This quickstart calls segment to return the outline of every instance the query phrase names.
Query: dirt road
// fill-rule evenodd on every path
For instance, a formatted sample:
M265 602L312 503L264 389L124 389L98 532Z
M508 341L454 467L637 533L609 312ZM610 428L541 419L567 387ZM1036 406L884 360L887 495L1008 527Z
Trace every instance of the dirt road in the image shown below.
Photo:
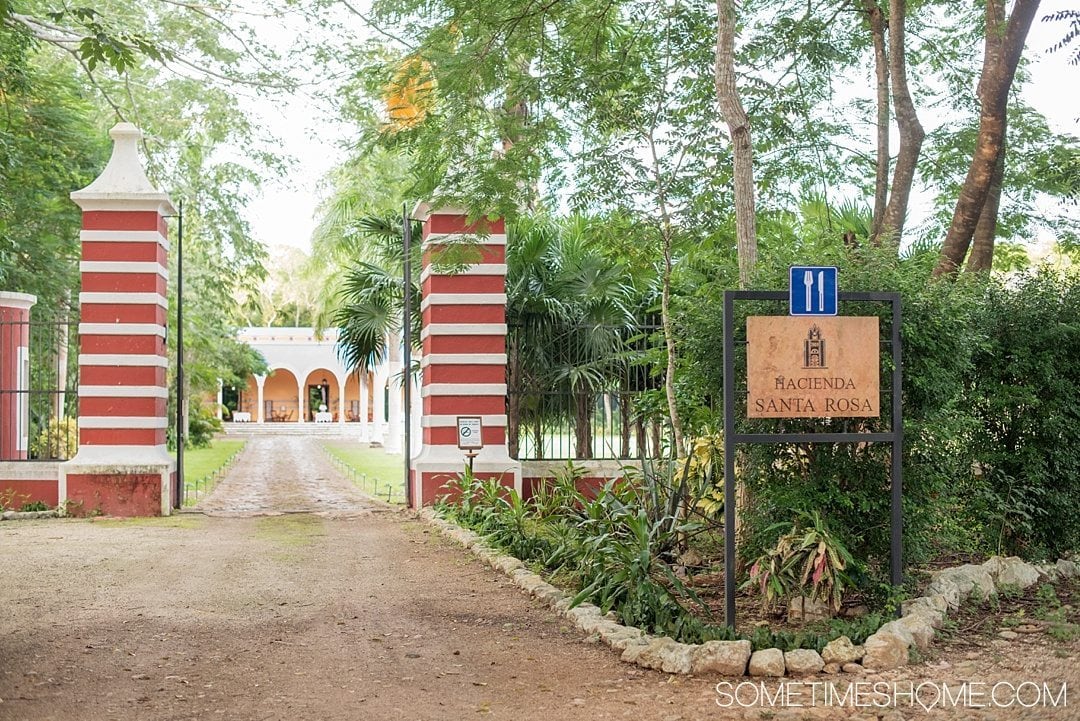
M410 516L365 499L341 478L310 440L253 440L231 475L204 504L207 514L144 520L79 520L4 522L0 532L0 719L148 720L213 719L304 721L411 719L631 719L671 721L678 719L985 718L1078 719L1080 695L1066 708L950 711L813 708L720 709L714 679L670 677L624 665L606 647L589 642L490 570ZM1035 646L1017 655L1007 645L976 660L942 654L934 663L861 680L1068 680L1079 688L1076 645L1060 655Z

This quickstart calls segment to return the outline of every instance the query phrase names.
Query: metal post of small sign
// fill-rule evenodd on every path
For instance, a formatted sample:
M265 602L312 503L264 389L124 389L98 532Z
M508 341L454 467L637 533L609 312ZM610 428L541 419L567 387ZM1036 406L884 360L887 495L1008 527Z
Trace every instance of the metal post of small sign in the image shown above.
M735 542L735 451L738 444L819 443L890 443L892 447L890 463L891 486L890 511L890 580L895 588L903 584L902 549L902 461L903 441L902 394L901 298L899 293L881 292L838 292L834 268L798 267L791 270L791 286L788 291L724 291L723 383L725 476L725 622L730 628L735 628ZM734 309L736 301L787 301L790 316L836 316L840 302L874 302L891 304L891 424L888 432L760 433L740 433L736 431ZM807 341L807 368L811 368L811 359L821 362L815 369L823 369L827 348L812 336ZM800 417L792 416L755 414L755 417ZM749 404L749 378L746 398ZM810 348L821 355L812 356Z
M457 444L459 449L466 450L466 455L470 476L473 474L474 462L479 450L483 448L482 431L482 418L478 416L458 416L456 420L457 430Z
M403 401L405 410L404 427L404 453L406 506L412 507L411 480L411 423L412 411L411 366L411 264L410 260L411 248L411 221L407 209L403 206L402 220L403 224L403 347L404 375Z

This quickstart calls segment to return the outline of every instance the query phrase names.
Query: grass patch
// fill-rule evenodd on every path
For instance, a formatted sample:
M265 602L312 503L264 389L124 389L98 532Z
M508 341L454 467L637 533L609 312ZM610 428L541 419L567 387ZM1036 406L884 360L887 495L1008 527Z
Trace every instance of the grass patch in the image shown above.
M308 547L315 544L318 539L325 537L324 521L321 517L309 514L288 514L279 516L270 516L261 518L257 521L255 532L257 538L287 549Z
M404 458L399 454L387 455L383 448L371 448L347 441L325 441L323 447L340 468L345 471L355 485L363 491L382 500L397 503L405 503Z
M215 439L209 447L184 450L184 480L185 486L184 505L193 505L212 490L218 479L221 470L229 464L245 445L246 440L230 439Z
M160 517L102 518L91 519L94 524L106 527L145 527L194 530L204 528L207 519L202 515L182 514L175 514L170 516Z

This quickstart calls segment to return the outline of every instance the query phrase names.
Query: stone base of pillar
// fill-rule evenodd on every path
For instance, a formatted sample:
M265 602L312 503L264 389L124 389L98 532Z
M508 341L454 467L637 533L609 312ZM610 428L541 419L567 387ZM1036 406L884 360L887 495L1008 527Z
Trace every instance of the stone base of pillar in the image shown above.
M124 517L145 516L168 516L172 511L176 478L174 462L162 446L82 446L74 458L59 465L59 503L70 502L69 511L74 515L84 516L101 514Z
M464 451L452 446L425 446L412 461L412 494L411 505L416 508L433 504L437 498L447 493L446 485L464 471L468 461ZM504 486L514 489L519 495L522 491L521 463L509 456L506 445L499 445L482 448L473 463L474 476L485 480L497 477Z

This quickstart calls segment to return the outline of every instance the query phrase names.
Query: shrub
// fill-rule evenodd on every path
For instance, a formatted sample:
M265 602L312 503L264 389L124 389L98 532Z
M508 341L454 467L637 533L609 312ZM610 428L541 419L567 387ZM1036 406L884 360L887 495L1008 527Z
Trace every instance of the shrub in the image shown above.
M0 511L6 511L15 510L30 502L30 494L20 493L9 487L0 491Z
M981 472L974 483L977 493L972 504L993 550L1033 556L1055 556L1080 546L1080 434L1080 317L1080 278L1043 269L987 286L982 317L986 340L976 351L969 387L970 405L979 422L971 444Z
M188 428L187 447L196 448L204 448L209 447L216 433L220 432L223 427L221 421L217 419L215 412L209 407L193 403L190 412Z
M69 459L75 456L78 449L78 429L76 417L57 418L50 419L47 425L30 444L30 454L33 459Z

